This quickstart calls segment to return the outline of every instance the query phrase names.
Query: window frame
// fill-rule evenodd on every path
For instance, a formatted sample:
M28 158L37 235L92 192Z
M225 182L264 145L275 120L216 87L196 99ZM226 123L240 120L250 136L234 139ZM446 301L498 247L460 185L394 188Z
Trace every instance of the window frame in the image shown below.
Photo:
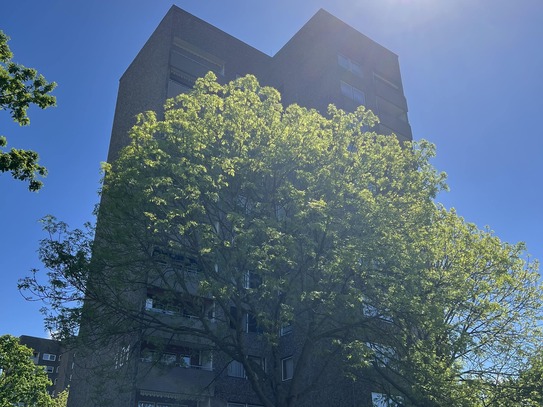
M247 378L246 374L245 369L242 363L236 360L231 360L233 361L230 361L227 367L227 376L230 377L236 378L245 379Z
M292 323L285 323L287 324L283 324L280 329L280 336L285 336L291 334L293 331L293 327Z
M294 361L293 356L291 356L281 359L282 377L282 381L292 380L294 373ZM289 374L290 371L290 376Z
M44 353L42 356L42 360L52 361L56 361L57 357L57 355L56 354Z
M229 363L227 367L227 376L237 378L247 379L247 374L243 363L233 359ZM263 371L266 372L266 358L264 357L253 355L247 355L247 359L253 360L256 364L260 365Z
M337 56L337 62L339 66L343 68L352 73L360 78L364 78L364 73L361 64L346 56L344 54L338 53Z
M365 92L362 90L342 80L340 82L340 91L343 96L347 98L352 102L358 105L366 105L366 99Z
M384 84L393 89L396 91L400 91L400 86L383 76L374 71L373 74L374 81L377 81Z

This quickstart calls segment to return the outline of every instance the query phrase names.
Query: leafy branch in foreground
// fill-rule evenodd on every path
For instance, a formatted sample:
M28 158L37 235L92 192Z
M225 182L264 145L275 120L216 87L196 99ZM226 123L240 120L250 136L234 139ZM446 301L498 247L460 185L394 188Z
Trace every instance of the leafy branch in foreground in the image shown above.
M31 270L31 275L19 281L18 287L28 301L44 301L44 306L41 310L45 317L45 327L56 339L67 339L75 336L80 326L81 309L87 284L94 234L94 229L90 223L86 223L83 229L70 230L67 224L50 215L41 219L43 230L47 233L47 237L41 240L38 253L41 261L47 270L47 283L39 281L38 269Z
M22 126L30 125L30 120L26 112L31 105L35 105L42 109L56 105L56 98L50 94L56 86L55 82L50 83L34 69L23 66L12 61L13 55L8 45L9 37L0 30L0 110L9 110L12 120ZM6 153L2 148L7 146L7 138L0 135L0 172L10 172L13 178L23 181L28 181L28 187L30 191L37 191L44 185L38 178L46 175L47 171L45 167L38 164L38 154L30 150L12 149Z

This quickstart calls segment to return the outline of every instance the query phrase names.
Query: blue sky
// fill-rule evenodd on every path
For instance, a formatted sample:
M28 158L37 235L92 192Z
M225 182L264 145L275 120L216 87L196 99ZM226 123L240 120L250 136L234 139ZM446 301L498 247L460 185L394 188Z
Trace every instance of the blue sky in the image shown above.
M250 0L185 0L172 3L272 56L321 7L399 55L405 94L409 104L409 118L415 139L427 139L437 145L436 168L447 173L451 191L440 196L438 200L480 227L489 226L502 239L510 242L525 241L533 258L543 258L543 217L541 208L543 164L543 45L543 3L539 0L321 0L272 1ZM37 69L58 86L54 93L59 106L48 110L30 109L31 126L22 128L11 123L7 112L0 112L0 130L12 147L36 149L50 172L40 193L29 193L24 184L13 180L6 174L0 176L0 297L0 334L45 336L39 303L27 303L16 290L17 281L35 267L40 267L36 252L39 240L45 237L37 220L50 213L77 228L92 218L91 212L98 199L100 162L106 159L119 78L172 4L171 0L104 0L90 1L48 0L19 0L1 9L0 28L12 38L10 44L16 61Z

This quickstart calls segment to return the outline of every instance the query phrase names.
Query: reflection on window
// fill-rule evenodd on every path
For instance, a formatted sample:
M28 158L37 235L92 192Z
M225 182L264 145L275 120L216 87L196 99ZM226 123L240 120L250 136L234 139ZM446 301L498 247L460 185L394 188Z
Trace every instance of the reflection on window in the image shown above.
M392 347L385 345L377 343L371 342L367 342L365 345L373 351L375 363L380 367L384 367L388 366L395 357L396 352Z
M398 404L385 394L381 393L372 392L372 403L373 407L396 407L399 405Z

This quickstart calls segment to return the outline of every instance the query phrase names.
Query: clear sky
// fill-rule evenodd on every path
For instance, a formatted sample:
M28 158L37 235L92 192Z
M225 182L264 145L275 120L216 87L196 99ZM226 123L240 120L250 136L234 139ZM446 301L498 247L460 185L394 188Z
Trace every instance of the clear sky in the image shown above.
M525 241L532 257L543 259L542 177L543 173L543 2L538 0L309 0L178 0L176 5L272 56L319 8L323 8L399 55L405 94L409 105L409 118L415 139L427 139L437 145L436 168L447 173L451 191L440 196L438 200L480 227L489 226L502 239L510 242ZM91 212L98 199L100 162L106 159L119 78L171 6L172 0L107 0L84 1L62 0L18 0L1 7L0 28L11 37L10 46L17 62L36 68L49 80L59 83L55 93L59 107L45 110L30 109L31 126L22 128L12 124L8 114L0 111L0 130L12 147L35 149L50 172L40 193L29 193L24 184L0 173L0 334L45 336L39 303L27 303L16 289L18 279L28 274L31 268L40 267L36 252L39 240L45 237L37 220L50 213L77 228L92 217Z

